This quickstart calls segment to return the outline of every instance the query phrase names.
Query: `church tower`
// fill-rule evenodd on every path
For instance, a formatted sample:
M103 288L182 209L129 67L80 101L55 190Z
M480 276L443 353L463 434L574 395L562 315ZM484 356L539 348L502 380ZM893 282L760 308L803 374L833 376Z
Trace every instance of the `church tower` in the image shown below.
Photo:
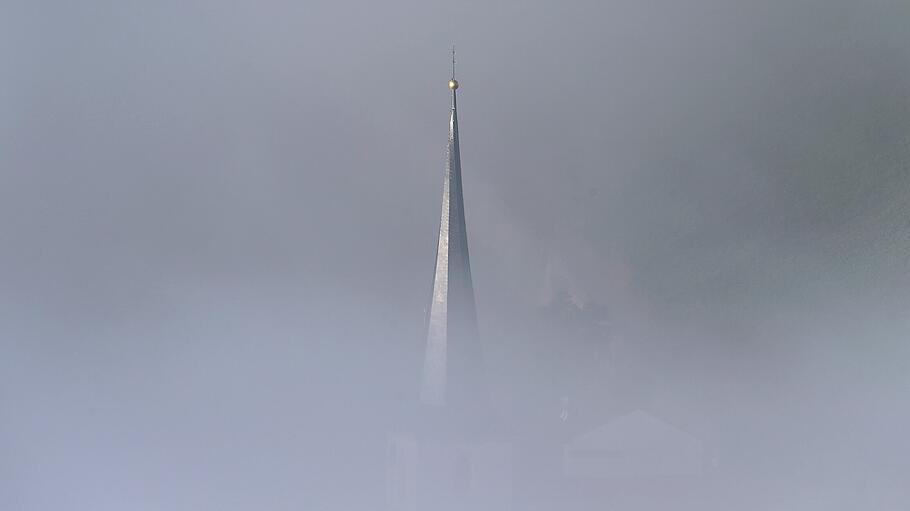
M468 246L462 179L457 112L457 92L459 84L455 77L455 62L453 49L452 76L448 84L452 94L447 151L432 294L427 313L427 334L420 392L421 404L436 407L445 407L462 411L478 407L485 399L485 391Z
M427 313L427 332L420 386L418 412L407 430L389 435L388 445L387 502L389 511L508 511L511 506L512 478L512 446L493 425L486 388L478 332L467 236L462 181L457 110L457 92L459 84L455 77L455 53L452 49L452 76L448 84L451 94L451 106L447 152L432 294Z

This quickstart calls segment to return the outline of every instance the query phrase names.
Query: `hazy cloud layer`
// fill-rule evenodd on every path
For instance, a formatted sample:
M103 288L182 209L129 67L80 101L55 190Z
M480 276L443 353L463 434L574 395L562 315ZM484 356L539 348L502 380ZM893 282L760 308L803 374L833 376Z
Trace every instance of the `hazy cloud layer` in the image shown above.
M902 1L697 2L7 2L0 9L0 469L0 507L7 509L336 509L378 502L388 408L407 397L419 362L424 303L429 292L447 125L449 46L459 45L460 119L467 212L481 328L487 332L488 362L503 384L531 370L517 362L526 321L538 306L547 260L558 260L576 292L611 309L648 384L647 404L699 424L739 458L743 473L773 472L761 463L821 467L836 444L877 485L906 474L907 380L910 121L910 6ZM833 475L820 472L809 488L831 488L854 473L849 467ZM766 459L757 440L791 446Z

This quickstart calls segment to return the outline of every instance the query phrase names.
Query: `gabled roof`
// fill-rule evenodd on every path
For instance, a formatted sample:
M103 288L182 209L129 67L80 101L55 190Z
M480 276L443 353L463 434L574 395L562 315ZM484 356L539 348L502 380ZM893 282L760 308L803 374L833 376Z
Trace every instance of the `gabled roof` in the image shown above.
M667 448L677 445L700 446L702 442L693 435L669 423L639 409L611 420L606 423L570 440L566 446L573 448L609 449L624 450L642 448L652 449Z

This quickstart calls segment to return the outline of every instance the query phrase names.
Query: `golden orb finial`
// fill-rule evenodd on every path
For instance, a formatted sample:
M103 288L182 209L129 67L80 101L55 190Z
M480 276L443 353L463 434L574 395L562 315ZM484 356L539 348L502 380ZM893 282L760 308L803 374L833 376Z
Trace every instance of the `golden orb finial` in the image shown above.
M449 88L454 91L455 90L459 87L458 81L453 78L448 83Z

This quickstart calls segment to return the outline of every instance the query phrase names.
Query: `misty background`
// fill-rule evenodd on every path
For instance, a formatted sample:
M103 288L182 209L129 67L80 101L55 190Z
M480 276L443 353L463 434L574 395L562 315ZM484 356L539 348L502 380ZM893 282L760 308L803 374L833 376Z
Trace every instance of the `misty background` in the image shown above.
M507 414L537 388L536 368L549 354L567 352L558 342L530 347L524 337L539 310L548 262L557 261L572 297L608 308L627 361L621 389L589 381L593 395L622 392L696 431L720 451L732 492L765 497L754 509L846 509L844 493L882 487L878 509L896 509L910 482L910 345L910 171L910 4L904 1L406 2L5 2L0 8L0 506L10 510L92 509L381 509L385 434L399 405L416 396L441 194L449 101L450 46L457 44L462 161L469 237L480 328L495 395ZM557 416L560 404L541 399L534 407Z

